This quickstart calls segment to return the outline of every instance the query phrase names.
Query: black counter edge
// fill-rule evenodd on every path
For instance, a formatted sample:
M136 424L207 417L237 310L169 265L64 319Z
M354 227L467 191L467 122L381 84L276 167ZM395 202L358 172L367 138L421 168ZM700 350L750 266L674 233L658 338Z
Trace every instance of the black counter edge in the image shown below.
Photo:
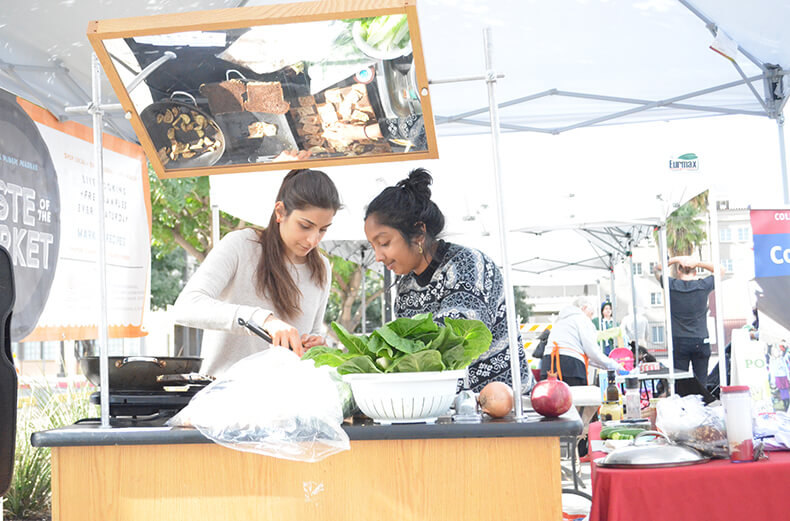
M424 424L399 424L387 426L375 425L342 425L351 441L369 441L382 440L524 437L559 437L576 436L582 432L582 422L578 419L559 419L525 423L509 422L488 422L481 424L467 424L453 423L428 425ZM174 429L154 427L149 430L138 428L134 429L71 426L63 428L33 433L31 437L31 446L40 447L135 445L187 444L211 443L211 440L205 437L197 430L188 428L178 428Z

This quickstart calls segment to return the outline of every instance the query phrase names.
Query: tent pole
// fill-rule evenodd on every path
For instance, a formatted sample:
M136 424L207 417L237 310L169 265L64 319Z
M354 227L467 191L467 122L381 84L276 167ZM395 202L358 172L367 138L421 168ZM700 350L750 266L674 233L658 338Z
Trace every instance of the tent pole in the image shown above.
M218 205L211 204L211 223L212 249L219 243L220 239L220 210Z
M617 311L616 300L617 302L616 293L616 289L615 270L613 265L610 272L611 278L611 296L612 306L613 320L618 323L617 315Z
M612 318L616 325L618 323L617 318L616 296L615 279L615 273L613 259L610 253L610 283L611 289L610 294L610 298L612 305Z
M659 249L662 269L661 272L664 303L666 331L665 338L667 347L669 371L669 391L670 395L674 394L674 353L673 349L671 311L670 300L669 275L669 268L668 264L666 222L660 227L659 234Z
M633 337L634 345L633 350L635 368L638 368L638 353L639 337L638 326L637 305L634 274L633 255L633 244L629 242L629 262L631 277L630 275L632 298L632 308L634 324Z
M383 315L384 321L389 322L391 319L392 308L390 295L391 295L391 271L384 266L383 283L385 288L382 294L384 301L384 308Z
M362 270L361 287L361 320L362 324L361 331L363 335L366 334L366 308L367 304L366 299L366 275L367 267L364 263L364 258L363 263L360 265Z
M94 159L96 171L97 193L98 233L98 256L100 293L99 308L100 313L98 335L100 355L100 394L101 428L109 428L109 381L107 295L106 273L105 230L103 167L103 110L100 106L101 100L101 66L96 54L92 53L91 69L92 83L92 104L90 110L93 122L93 137Z
M710 187L708 197L708 209L710 216L710 223L711 235L710 240L713 272L714 280L714 298L716 309L715 317L717 346L719 362L719 367L720 387L728 385L726 374L726 350L724 332L724 313L722 301L722 283L719 240L718 222L716 206L716 199L714 190Z
M596 314L599 318L599 330L603 330L603 317L601 307L602 302L601 293L601 279L596 280L597 300L598 300L597 305L597 312Z
M790 194L788 190L787 164L786 155L784 129L784 117L782 113L780 113L777 118L777 125L779 136L779 145L783 190L783 201L785 205L790 205Z
M512 379L514 398L514 413L516 420L526 419L523 413L521 396L522 392L521 385L520 354L522 347L518 341L518 328L515 322L516 318L513 287L510 276L511 267L508 257L506 238L507 229L504 210L504 194L502 184L500 148L500 123L495 94L497 75L493 68L492 56L493 52L492 33L491 27L485 27L484 32L484 48L487 86L492 139L494 177L496 189L498 225L500 244L503 266L504 285L507 315L507 325Z

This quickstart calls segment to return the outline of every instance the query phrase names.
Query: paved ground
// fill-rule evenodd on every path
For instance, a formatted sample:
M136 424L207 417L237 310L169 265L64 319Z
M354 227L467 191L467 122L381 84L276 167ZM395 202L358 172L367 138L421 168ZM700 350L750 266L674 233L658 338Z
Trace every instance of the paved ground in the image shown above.
M590 500L577 495L564 493L563 496L563 511L568 514L572 514L585 515L589 514L591 504ZM579 491L592 496L592 488L590 478L590 463L581 463L580 472L581 483L579 487ZM564 472L562 485L563 489L573 489L574 485L570 477L569 472ZM570 471L570 460L562 460L562 466Z

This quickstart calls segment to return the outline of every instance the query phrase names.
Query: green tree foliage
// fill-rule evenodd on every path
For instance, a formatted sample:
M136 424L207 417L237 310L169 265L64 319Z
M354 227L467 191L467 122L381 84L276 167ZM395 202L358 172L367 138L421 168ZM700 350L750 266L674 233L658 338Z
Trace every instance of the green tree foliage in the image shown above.
M360 286L362 282L363 267L353 262L346 260L339 256L330 256L330 261L332 268L332 286L328 308L325 317L325 322L336 321L351 332L357 331L361 324L361 297ZM382 277L375 271L367 270L366 277L366 314L369 321L380 321L381 314L380 310L381 304L379 298L383 292L383 284Z
M517 315L522 323L527 322L532 313L534 305L527 301L528 297L526 288L521 286L514 286L515 306Z
M200 263L212 248L212 230L211 207L209 193L209 180L207 176L183 178L159 179L149 164L149 178L152 207L152 242L161 252L168 253L179 246ZM220 237L232 230L244 228L249 224L220 211Z
M708 193L704 192L681 206L669 216L666 223L667 237L667 246L670 257L682 255L689 255L704 242L707 237L705 226L705 220L701 217L706 210Z
M184 276L186 265L186 253L180 248L176 248L169 252L163 250L158 244L154 243L151 248L152 267L151 274L151 307L155 310L160 309L164 310L169 305L173 304L185 283Z
M163 309L174 302L185 282L183 278L185 260L184 251L201 263L212 247L212 224L208 177L158 179L150 164L148 169L152 208L152 236L151 247L152 279L151 284L152 308ZM220 211L220 235L222 236L232 230L244 228L249 224Z

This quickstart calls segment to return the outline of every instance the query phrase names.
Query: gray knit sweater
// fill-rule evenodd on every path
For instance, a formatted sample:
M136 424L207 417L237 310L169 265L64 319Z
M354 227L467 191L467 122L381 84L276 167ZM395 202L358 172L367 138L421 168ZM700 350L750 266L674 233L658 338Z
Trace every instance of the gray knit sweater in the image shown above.
M262 350L268 349L269 344L262 339L249 333L247 329L238 325L238 318L252 319L260 325L271 314L275 314L275 307L269 299L258 295L256 288L256 270L260 256L257 233L252 228L229 233L215 246L183 289L174 306L175 321L180 324L206 330L203 336L201 354L203 361L201 373L219 376L238 360ZM301 314L289 320L283 319L294 327L302 334L325 334L323 321L331 284L331 272L329 261L322 257L327 273L325 285L319 288L311 279L309 267L305 264L289 265L288 269L302 294Z

